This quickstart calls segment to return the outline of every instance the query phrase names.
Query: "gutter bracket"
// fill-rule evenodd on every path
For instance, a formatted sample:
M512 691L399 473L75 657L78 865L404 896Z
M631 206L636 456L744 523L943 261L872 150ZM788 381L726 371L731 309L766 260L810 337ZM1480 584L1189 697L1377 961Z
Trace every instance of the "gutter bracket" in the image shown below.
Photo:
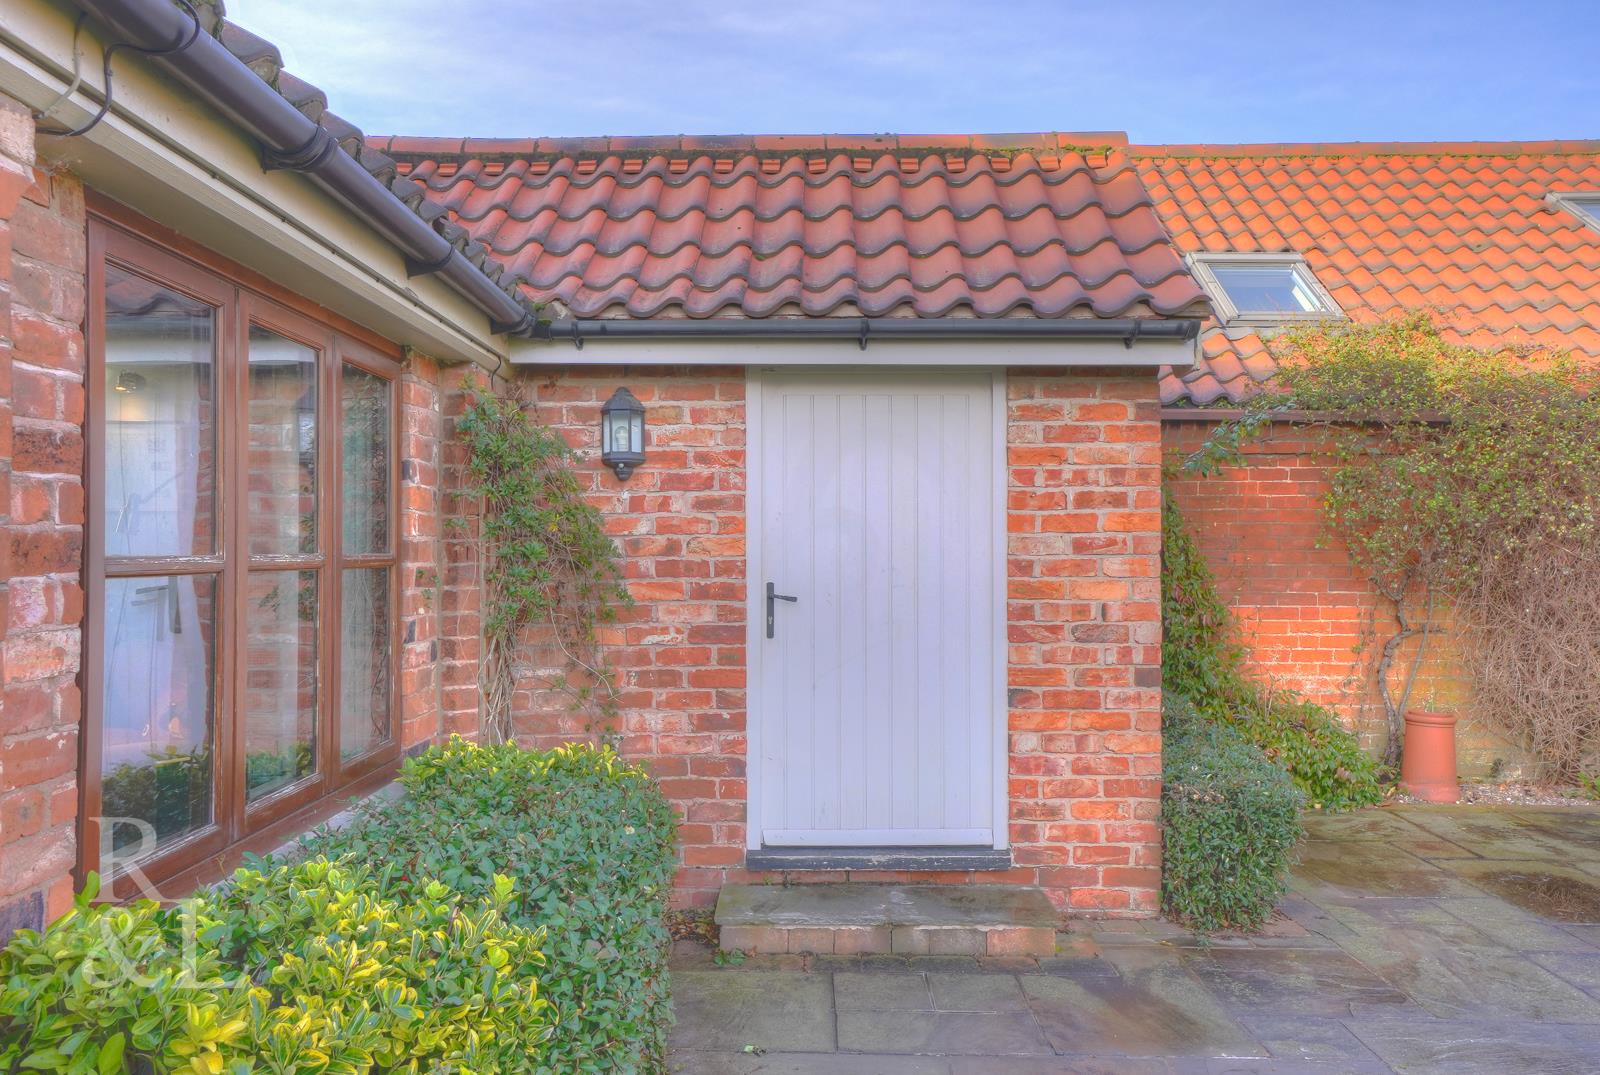
M861 318L859 328L858 346L861 351L866 351L868 346L868 340L870 329L870 321L866 318Z
M261 153L264 171L289 170L304 172L316 171L339 150L338 144L327 130L318 124L307 141L295 149L281 152L265 146Z
M436 273L444 269L449 263L455 252L454 246L447 246L445 253L435 261L429 262L423 262L406 255L404 263L408 278Z
M1138 339L1142 328L1142 319L1135 319L1129 332L1122 340L1125 349L1131 350Z

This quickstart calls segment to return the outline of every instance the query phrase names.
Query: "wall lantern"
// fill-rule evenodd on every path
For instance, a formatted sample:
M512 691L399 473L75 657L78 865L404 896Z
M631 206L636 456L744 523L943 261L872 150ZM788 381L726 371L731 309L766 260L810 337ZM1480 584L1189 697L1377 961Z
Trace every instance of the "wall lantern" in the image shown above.
M644 407L626 387L619 387L601 408L602 461L614 471L619 481L627 481L634 469L644 462Z

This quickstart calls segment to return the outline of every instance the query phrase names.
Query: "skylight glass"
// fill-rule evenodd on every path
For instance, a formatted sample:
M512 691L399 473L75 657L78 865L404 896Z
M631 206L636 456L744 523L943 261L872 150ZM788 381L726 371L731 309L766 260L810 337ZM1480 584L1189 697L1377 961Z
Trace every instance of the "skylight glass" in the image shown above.
M1221 319L1225 322L1243 321L1269 324L1343 316L1342 312L1318 282L1304 261L1296 254L1203 253L1190 256L1196 277L1211 297Z
M1232 266L1216 266L1213 270L1217 281L1241 314L1288 312L1310 313L1320 309L1320 302L1296 267L1279 265L1260 267Z

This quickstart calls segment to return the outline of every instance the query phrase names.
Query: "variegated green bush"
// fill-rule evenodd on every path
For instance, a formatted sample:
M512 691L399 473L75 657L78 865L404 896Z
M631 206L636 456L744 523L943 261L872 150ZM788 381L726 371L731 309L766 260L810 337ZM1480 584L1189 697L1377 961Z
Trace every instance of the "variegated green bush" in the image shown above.
M405 902L378 896L364 868L319 858L265 872L241 869L223 891L165 907L148 900L122 906L92 904L93 887L42 935L23 930L0 955L0 1072L42 1071L107 1075L112 1072L313 1075L527 1072L535 1070L548 1028L548 1005L538 991L543 932L506 923L503 911L514 895L511 881L497 877L486 899L465 900L439 881L425 883Z
M401 902L411 898L422 878L437 878L466 895L486 892L500 873L515 879L516 891L505 913L512 922L548 930L540 985L551 1006L551 1034L537 1070L554 1074L662 1071L671 1016L666 961L670 942L663 920L675 868L673 811L656 784L639 768L623 763L610 748L576 745L543 752L526 751L509 744L483 746L456 739L406 762L401 778L409 793L404 799L314 843L318 852L374 863L379 890Z

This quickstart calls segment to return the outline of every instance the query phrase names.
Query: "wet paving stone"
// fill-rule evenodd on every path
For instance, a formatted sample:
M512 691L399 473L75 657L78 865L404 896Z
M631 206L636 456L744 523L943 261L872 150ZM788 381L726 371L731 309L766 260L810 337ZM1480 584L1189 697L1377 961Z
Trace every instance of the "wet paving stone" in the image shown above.
M1320 896L1372 898L1379 897L1426 897L1469 896L1481 894L1450 871L1393 847L1375 841L1362 843L1356 848L1330 841L1311 843L1305 847L1291 882L1296 892L1316 902Z
M1221 949L1186 960L1184 965L1236 1012L1264 1012L1348 1018L1352 1003L1409 1005L1409 998L1359 962L1342 953L1281 949Z
M1572 924L1600 925L1600 879L1545 862L1494 863L1493 868L1479 868L1467 875L1476 885L1502 900L1543 919Z
M838 1048L848 1052L987 1056L1050 1055L1052 1050L1039 1026L1028 1012L993 1013L884 1011L842 1011L838 1013Z
M1274 1058L1283 1060L1324 1063L1344 1062L1375 1063L1379 1060L1341 1020L1298 1014L1269 1014L1239 1015L1240 1024L1267 1048Z
M1060 1052L1098 1056L1169 1057L1266 1056L1266 1051L1228 1013L1225 1007L1175 961L1125 973L1117 978L1022 976L1020 980L1034 1013L1055 1048Z
M992 975L984 976L949 974L929 974L928 979L935 1008L940 1011L999 1012L1028 1011L1027 1001L1016 977Z
M1437 901L1440 909L1472 926L1495 943L1513 950L1528 952L1550 952L1581 951L1592 947L1559 924L1549 922L1491 896L1478 898L1452 899Z
M1574 953L1543 953L1532 957L1540 966L1593 996L1600 997L1600 952Z
M1492 1023L1481 1020L1455 1021L1395 1021L1371 1020L1352 1024L1352 1031L1385 1062L1404 1075L1507 1075L1511 1073L1537 1073L1541 1075L1594 1075L1600 1055L1593 1028L1529 1024Z
M1407 819L1428 833L1471 851L1481 859L1542 859L1548 861L1562 861L1573 852L1574 845L1565 838L1552 834L1546 824L1515 812L1487 810L1480 807L1432 807L1418 806L1407 811Z
M833 975L835 1006L839 1011L852 1010L896 1010L929 1011L934 1007L925 976L920 973L871 973L837 972Z
M1600 1003L1520 954L1497 948L1467 948L1443 949L1402 929L1383 929L1341 942L1340 947L1411 998L1431 1015L1443 1019L1472 1017L1570 1023L1600 1023Z
M1311 834L1277 918L1260 933L1201 939L1170 922L1080 922L1059 933L1056 954L1036 961L961 957L855 956L762 956L737 967L717 967L691 944L674 949L673 982L678 1021L668 1070L679 1075L1364 1075L1600 1073L1600 914L1587 886L1600 887L1600 810L1405 807L1309 819Z
M668 1070L674 1075L953 1075L949 1061L936 1057L846 1055L835 1053L807 1054L728 1054L679 1052L671 1057Z

